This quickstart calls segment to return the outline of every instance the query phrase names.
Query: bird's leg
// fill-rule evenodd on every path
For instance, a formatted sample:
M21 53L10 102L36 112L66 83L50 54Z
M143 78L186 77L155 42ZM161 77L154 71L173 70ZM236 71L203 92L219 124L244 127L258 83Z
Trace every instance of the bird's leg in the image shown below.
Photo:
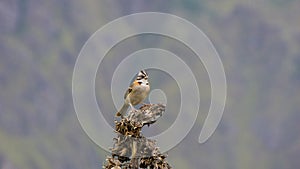
M135 111L136 110L134 106L130 103L129 104L131 108L131 111Z

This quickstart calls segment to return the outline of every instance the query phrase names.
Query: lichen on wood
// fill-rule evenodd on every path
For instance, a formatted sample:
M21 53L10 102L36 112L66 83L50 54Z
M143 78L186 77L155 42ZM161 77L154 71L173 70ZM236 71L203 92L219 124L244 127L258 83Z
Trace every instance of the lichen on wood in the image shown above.
M161 153L156 145L156 141L154 140L148 139L142 135L141 130L143 126L148 125L148 126L156 122L162 115L165 110L165 105L161 104L145 104L137 110L131 110L127 116L123 118L119 121L115 121L115 130L118 136L114 140L114 145L111 149L111 156L108 156L104 164L103 168L108 169L136 169L140 168L163 169L170 169L171 167L165 160L167 156Z

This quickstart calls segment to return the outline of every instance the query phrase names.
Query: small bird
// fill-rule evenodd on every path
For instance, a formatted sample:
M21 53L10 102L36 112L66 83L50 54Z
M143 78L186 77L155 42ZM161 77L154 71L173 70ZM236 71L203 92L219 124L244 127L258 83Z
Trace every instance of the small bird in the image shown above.
M150 90L150 86L148 81L148 77L147 73L143 70L141 70L134 81L129 87L126 92L124 96L124 103L122 107L116 114L116 116L121 116L123 119L123 117L126 113L129 106L130 106L132 110L135 110L134 106L139 104L143 102L143 101L148 95Z

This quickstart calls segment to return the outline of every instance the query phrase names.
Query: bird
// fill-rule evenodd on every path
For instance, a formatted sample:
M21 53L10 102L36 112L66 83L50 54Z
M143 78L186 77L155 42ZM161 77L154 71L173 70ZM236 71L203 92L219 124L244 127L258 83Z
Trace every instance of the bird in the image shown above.
M120 117L123 118L127 111L130 105L131 109L131 110L135 110L134 106L139 104L143 102L146 97L148 96L150 89L150 85L148 79L148 75L145 70L140 70L136 77L136 78L129 87L125 93L124 98L124 103L120 110L116 113L116 117L122 116Z

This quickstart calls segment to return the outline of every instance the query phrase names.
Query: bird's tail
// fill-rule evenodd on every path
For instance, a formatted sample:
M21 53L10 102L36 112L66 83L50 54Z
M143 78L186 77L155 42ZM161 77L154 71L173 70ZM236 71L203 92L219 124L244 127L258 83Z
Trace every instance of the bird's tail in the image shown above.
M129 104L124 103L122 107L116 114L117 118L119 116L123 117L126 113L128 109L129 105Z

